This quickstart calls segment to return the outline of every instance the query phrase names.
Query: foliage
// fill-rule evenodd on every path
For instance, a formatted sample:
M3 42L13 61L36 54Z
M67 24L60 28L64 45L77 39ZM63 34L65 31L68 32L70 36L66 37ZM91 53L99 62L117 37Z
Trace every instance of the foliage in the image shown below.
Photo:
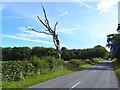
M32 71L33 67L31 63L24 61L6 61L2 62L2 67L3 81L17 81L21 79L28 78L26 77L30 76L30 72Z
M38 47L33 47L31 53L31 55L35 56L33 55L35 55L39 57L46 56L55 56L55 49L51 48Z
M68 73L73 72L71 70L63 69L64 70L55 71L57 72L50 71L49 74L47 73L43 75L35 75L31 77L27 78L24 80L17 81L11 82L5 81L7 82L3 81L2 83L2 87L3 89L6 88L18 88L16 89L22 88L26 88L33 85L46 81L57 77Z
M2 48L2 60L4 61L8 61L21 60L22 61L26 59L27 60L28 60L33 56L43 57L44 56L55 56L55 49L51 48L38 47L34 47L31 49L28 47L12 47L14 48L8 47L4 47L6 48Z
M120 65L118 61L120 60L117 60L115 57L112 61L112 65L115 72L117 76L118 80L118 83L120 87Z
M95 63L97 63L101 61L105 61L104 60L103 58L93 58L91 61Z
M111 34L107 36L107 47L109 47L111 51L113 58L117 58L120 59L120 34Z
M66 60L75 59L86 59L99 58L103 58L107 59L109 55L109 52L103 47L99 45L95 46L94 48L82 49L76 49L68 50L68 49L64 47L61 49L62 55L62 59Z
M115 71L117 76L120 82L120 68L119 68Z
M84 63L84 61L83 60L73 59L69 61L71 62L69 63L71 63L76 66L83 65Z
M57 60L53 57L47 57L41 58L34 56L29 60L31 61L6 61L2 62L2 67L3 65L2 71L3 77L3 81L19 81L20 79L24 80L24 79L29 77L35 74L42 74L46 73L50 71L56 71L62 68L59 67L62 66L64 62L63 60Z
M73 59L69 61L60 60L56 59L53 57L46 57L40 58L36 56L34 56L28 61L29 60L25 61L3 61L2 64L3 65L2 72L3 76L2 79L3 77L2 84L3 82L2 86L7 88L24 88L41 82L54 78L58 76L63 75L67 73L73 72L74 71L83 69L88 67L92 65L87 63L91 62L93 62L88 59L83 60L81 59ZM96 60L98 61L101 59Z
M3 61L10 61L21 60L19 61L29 60L34 56L41 57L39 58L50 56L55 57L56 53L54 48L37 47L33 47L32 49L28 47L14 47L12 48L8 47L6 48L2 48L2 57ZM66 61L73 59L86 59L97 58L101 57L102 58L108 58L109 54L107 50L103 47L99 45L95 46L94 48L82 49L70 49L70 50L64 47L62 47L61 52L62 59Z
M29 59L31 51L32 50L28 47L14 47L12 48L8 47L6 48L2 48L2 58L4 61L13 60L11 61L17 60L21 60L21 61L25 59Z
M86 59L83 61L87 64L92 64L91 60L87 59Z

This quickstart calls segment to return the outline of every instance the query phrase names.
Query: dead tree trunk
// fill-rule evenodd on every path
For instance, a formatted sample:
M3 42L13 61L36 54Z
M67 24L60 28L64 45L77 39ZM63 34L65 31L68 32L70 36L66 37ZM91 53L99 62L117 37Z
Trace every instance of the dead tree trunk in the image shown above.
M60 47L60 43L58 39L58 35L55 35L53 38L54 45L56 46L56 58L61 59Z
M53 38L53 41L56 48L56 57L57 59L61 59L61 53L60 53L60 43L58 38L58 34L56 34L56 26L57 26L58 22L55 23L54 29L51 28L48 18L47 18L46 12L43 6L42 6L42 9L44 14L44 21L41 20L38 15L37 17L40 22L41 23L44 25L47 30L46 31L48 32L38 31L32 28L28 28L28 27L26 27L27 29L37 32L37 33L43 33L48 35L52 35ZM42 4L41 4L42 5Z

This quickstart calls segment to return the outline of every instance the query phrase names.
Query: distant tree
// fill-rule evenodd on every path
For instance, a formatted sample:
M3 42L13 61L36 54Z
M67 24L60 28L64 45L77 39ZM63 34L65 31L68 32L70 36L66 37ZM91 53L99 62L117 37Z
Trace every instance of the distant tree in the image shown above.
M101 57L102 58L107 58L109 54L108 55L108 51L103 47L104 46L98 45L93 48L94 52L93 51L95 58Z
M55 49L51 48L38 47L37 45L37 47L33 47L31 53L31 55L34 55L39 57L48 56L55 56Z
M33 47L31 53L31 55L34 55L39 57L46 56L46 51L44 47L40 47L36 46L38 47Z
M71 59L70 54L66 47L62 47L61 49L62 55L61 53L62 59L66 60L70 60Z
M11 54L12 60L20 60L29 59L30 57L31 49L28 47L14 47L13 49L12 47Z
M80 58L81 54L81 50L79 49L71 49L73 50L69 50L73 53L73 58L76 59L80 59L81 57Z
M54 48L46 48L47 54L47 56L54 56L55 57L56 56L56 52Z
M40 31L34 30L36 29L25 27L28 29L34 31L38 33L43 33L48 35L52 35L54 44L56 48L56 57L57 59L61 59L60 46L60 42L58 38L58 34L56 32L56 27L58 23L57 21L55 24L54 29L51 28L50 23L47 17L46 12L43 6L42 7L45 19L43 22L39 17L40 16L37 16L38 20L44 25L47 30L46 29L47 32ZM42 4L41 3L41 5L42 5Z
M10 47L5 47L7 48L2 48L2 59L3 61L7 61L12 60L12 54L11 56L12 52L11 53L12 48Z

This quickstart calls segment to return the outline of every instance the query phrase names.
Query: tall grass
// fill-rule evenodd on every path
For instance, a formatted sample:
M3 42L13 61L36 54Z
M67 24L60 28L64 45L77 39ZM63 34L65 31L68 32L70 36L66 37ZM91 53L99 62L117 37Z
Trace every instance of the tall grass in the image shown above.
M116 58L112 60L112 65L116 75L117 75L119 87L120 87L120 64L116 61L118 61Z

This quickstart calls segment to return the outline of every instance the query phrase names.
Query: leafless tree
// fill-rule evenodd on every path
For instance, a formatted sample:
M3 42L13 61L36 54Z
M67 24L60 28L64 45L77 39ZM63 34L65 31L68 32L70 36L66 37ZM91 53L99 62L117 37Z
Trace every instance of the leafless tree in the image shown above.
M44 21L42 21L39 17L38 15L37 17L41 24L42 23L44 25L47 30L45 31L47 32L39 31L38 31L32 28L25 27L26 29L34 31L38 33L43 33L48 35L52 35L54 44L56 48L56 57L57 59L61 59L60 46L60 42L58 38L58 34L56 32L56 27L58 23L59 22L56 22L53 29L51 27L48 19L46 13L45 9L42 4L41 4L44 15Z

